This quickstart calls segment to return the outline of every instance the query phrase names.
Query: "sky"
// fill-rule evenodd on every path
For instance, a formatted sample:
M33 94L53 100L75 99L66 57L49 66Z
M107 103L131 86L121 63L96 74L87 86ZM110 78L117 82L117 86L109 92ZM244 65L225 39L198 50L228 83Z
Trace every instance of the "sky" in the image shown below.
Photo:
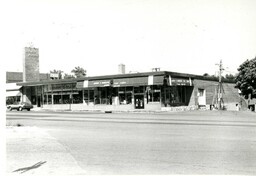
M202 75L203 73L216 74L218 68L217 64L222 60L225 70L224 74L236 74L238 66L248 59L253 59L256 55L256 0L250 0L9 0L1 7L4 29L2 40L6 61L4 67L5 71L22 71L22 61L24 47L32 45L39 49L40 73L47 73L54 69L70 73L73 68L79 66L87 70L87 76L118 74L118 64L126 64L126 73L133 72L147 72L156 67L163 71L170 71Z

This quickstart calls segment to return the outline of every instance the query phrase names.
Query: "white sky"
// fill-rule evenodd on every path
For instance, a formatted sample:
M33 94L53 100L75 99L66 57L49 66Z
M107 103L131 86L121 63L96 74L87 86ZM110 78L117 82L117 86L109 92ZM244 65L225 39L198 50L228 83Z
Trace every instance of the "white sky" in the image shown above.
M74 67L79 66L87 70L87 76L118 74L118 64L122 63L126 65L126 72L133 71L143 72L155 67L160 67L162 71L174 71L201 75L205 73L214 74L218 68L215 64L222 59L224 66L233 74L241 63L256 56L256 0L250 0L125 0L9 0L5 4L2 14L4 18L3 23L5 27L4 38L5 66L6 71L22 71L22 56L23 48L31 42L39 48L40 72L45 73L51 70L56 69L69 73Z

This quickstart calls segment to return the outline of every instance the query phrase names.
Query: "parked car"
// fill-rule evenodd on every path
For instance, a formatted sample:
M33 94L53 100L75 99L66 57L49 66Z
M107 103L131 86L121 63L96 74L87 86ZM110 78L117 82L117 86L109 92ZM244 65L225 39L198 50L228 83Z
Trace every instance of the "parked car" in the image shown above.
M23 109L27 109L29 112L33 107L34 106L29 103L25 102L18 102L20 103L16 103L9 105L7 105L7 107L11 112L13 109L17 109L17 111L22 111Z

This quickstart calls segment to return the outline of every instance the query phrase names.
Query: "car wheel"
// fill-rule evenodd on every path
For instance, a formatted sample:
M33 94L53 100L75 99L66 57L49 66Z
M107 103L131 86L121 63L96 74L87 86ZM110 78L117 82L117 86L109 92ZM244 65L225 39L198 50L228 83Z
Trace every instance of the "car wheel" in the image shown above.
M22 111L22 107L19 107L18 111Z
M30 111L30 108L28 108L27 111Z
M10 111L12 111L12 108L10 108Z

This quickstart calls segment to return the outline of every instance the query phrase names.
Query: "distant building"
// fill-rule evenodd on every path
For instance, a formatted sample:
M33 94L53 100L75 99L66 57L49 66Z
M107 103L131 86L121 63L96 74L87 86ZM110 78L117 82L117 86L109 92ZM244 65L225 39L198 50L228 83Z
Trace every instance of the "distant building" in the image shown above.
M118 67L118 74L125 74L125 65L123 64L119 64Z

